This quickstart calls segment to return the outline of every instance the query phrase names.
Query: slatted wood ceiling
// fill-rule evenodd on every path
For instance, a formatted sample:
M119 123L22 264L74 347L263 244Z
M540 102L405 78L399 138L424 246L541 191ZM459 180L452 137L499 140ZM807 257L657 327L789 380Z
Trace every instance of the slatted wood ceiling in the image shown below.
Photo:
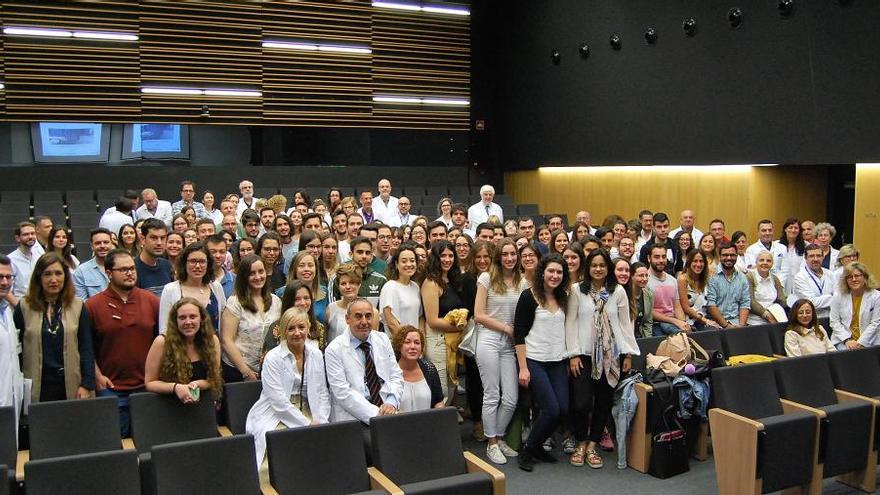
M120 42L0 36L0 78L7 86L0 94L0 120L35 121L169 122L195 124L227 124L468 130L469 108L381 104L371 101L374 95L469 98L470 46L470 17L378 9L368 0L330 1L185 1L163 0L117 1L45 1L39 2L0 0L1 25L135 33L141 37L138 42ZM192 96L141 94L141 86L241 89L262 91L262 98ZM284 50L261 47L262 40L299 41L371 47L373 54L359 54ZM210 117L201 116L204 105L208 105ZM443 2L457 7L468 4Z

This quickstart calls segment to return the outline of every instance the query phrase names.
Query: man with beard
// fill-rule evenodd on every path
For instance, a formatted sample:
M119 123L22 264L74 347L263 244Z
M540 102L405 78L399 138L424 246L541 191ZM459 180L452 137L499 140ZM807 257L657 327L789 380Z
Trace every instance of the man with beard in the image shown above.
M681 331L690 332L692 329L685 319L685 315L682 309L678 295L678 286L675 278L666 272L668 260L665 245L655 244L650 247L650 271L648 275L648 286L654 295L654 301L652 313L653 323L653 335L658 336L674 334Z
M167 235L166 225L160 220L156 218L148 218L141 226L141 233L143 240L142 248L135 262L137 270L136 284L139 288L144 289L159 297L165 285L173 281L172 268L170 262L163 257Z
M45 251L37 242L36 227L32 222L26 221L18 224L14 232L14 237L19 246L8 255L14 274L13 287L6 299L13 298L9 304L15 305L19 299L25 295L29 285L33 268L39 258Z
M722 271L711 277L707 289L706 304L709 314L715 322L723 328L728 328L738 326L746 326L751 305L748 280L742 273L735 269L737 254L736 247L729 242L721 245L720 254Z
M74 272L73 277L74 285L77 297L84 301L89 298L105 290L109 283L109 279L104 269L105 258L113 247L111 233L108 229L99 228L92 231L90 237L92 251L94 255L92 259L79 265Z
M144 373L146 357L159 328L159 299L149 291L137 287L137 271L134 259L128 251L121 249L112 249L105 257L104 268L110 283L106 289L85 302L91 321L95 350L96 394L100 396L115 396L120 410L120 427L122 438L130 435L129 395L145 390Z

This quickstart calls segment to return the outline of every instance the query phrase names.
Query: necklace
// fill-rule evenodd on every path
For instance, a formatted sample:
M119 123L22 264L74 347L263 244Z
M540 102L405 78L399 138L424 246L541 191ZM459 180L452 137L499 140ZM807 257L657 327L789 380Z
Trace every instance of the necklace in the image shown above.
M53 316L50 320L48 308L44 315L44 323L49 334L53 336L57 336L59 330L61 325L61 320L59 312L60 307L53 310Z

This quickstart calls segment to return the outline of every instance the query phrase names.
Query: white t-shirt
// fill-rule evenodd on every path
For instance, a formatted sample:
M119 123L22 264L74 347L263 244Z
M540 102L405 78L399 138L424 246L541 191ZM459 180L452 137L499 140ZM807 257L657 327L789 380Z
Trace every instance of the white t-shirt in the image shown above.
M421 297L419 287L414 281L410 281L408 285L404 285L395 280L389 280L383 286L380 293L379 302L379 312L384 324L384 308L389 307L392 309L392 313L401 325L409 325L419 328L419 319L422 313Z
M236 295L230 296L226 304L226 309L239 319L238 332L235 343L244 360L252 370L260 371L260 357L265 334L270 329L270 325L279 319L281 315L281 300L272 293L271 298L272 303L270 308L261 313L255 313L243 309ZM224 352L222 361L231 366L235 366Z
M486 289L488 297L486 307L486 312L488 316L498 321L513 326L516 305L521 293L528 288L525 277L521 277L519 285L515 288L508 288L506 293L500 294L494 291L491 287L491 280L489 272L485 272L478 275L477 283Z

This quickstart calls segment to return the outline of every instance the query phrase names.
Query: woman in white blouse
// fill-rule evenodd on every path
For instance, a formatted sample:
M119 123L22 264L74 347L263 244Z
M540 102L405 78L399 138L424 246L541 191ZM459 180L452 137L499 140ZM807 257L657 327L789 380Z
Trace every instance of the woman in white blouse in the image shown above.
M439 373L434 365L424 357L426 352L426 342L424 332L412 325L402 325L392 339L391 343L398 358L398 364L403 376L403 390L399 406L399 412L409 412L444 407L444 401Z
M773 324L778 322L769 309L775 304L784 310L786 298L784 288L779 278L771 272L774 261L773 256L769 251L763 250L756 255L756 269L746 274L749 285L751 306L747 324L752 325Z
M514 240L504 237L499 242L488 272L478 275L474 309L477 335L476 358L483 387L482 415L484 434L487 439L487 456L495 464L506 464L506 457L516 457L518 453L506 444L503 437L516 409L518 394L516 356L513 344L513 323L516 305L520 295L528 287L521 273L518 254Z
M780 273L784 274L783 281L786 294L790 294L794 286L794 277L802 267L804 263L805 250L806 244L803 238L799 219L791 217L787 219L783 225L783 231L779 241L780 244L786 247L786 251L781 261L781 266L778 267Z
M228 300L221 319L221 338L223 350L223 377L225 382L251 381L259 379L261 351L266 332L270 330L270 325L281 317L281 300L270 292L266 271L262 259L252 254L242 259L239 264L233 294Z
M569 366L572 396L571 422L577 444L575 451L570 458L571 465L581 466L586 462L591 468L602 468L603 462L597 451L597 446L610 415L614 391L621 376L631 369L631 356L639 353L630 316L628 297L624 288L617 283L608 254L601 249L591 251L585 260L583 282L571 286L565 321L566 345L570 357Z
M833 352L835 348L825 330L818 322L814 305L809 299L799 299L792 306L789 312L789 326L784 337L784 347L787 356L792 357Z
M865 265L859 262L852 262L844 267L839 285L836 292L831 301L830 324L832 329L831 342L838 350L851 349L880 345L880 291L877 290L878 284Z
M327 423L331 407L326 381L323 356L316 343L309 339L310 321L308 314L301 309L295 307L287 310L281 317L279 326L284 329L285 340L266 355L262 370L262 391L260 397L249 412L246 423L246 432L254 436L256 447L256 462L263 472L267 467L265 460L266 444L265 433L280 428L292 428Z
M419 285L413 281L417 267L417 257L413 248L405 245L393 253L387 268L388 279L381 289L379 300L379 310L386 328L390 333L392 337L398 333L401 327L408 325L418 328L423 328L421 295Z
M177 260L177 272L178 276L176 281L166 284L161 293L159 311L159 327L160 333L164 333L168 322L169 311L176 302L185 297L189 297L198 301L206 310L211 320L212 328L219 328L220 318L226 303L225 293L219 282L213 279L214 267L213 259L210 255L202 242L196 242L185 247Z

